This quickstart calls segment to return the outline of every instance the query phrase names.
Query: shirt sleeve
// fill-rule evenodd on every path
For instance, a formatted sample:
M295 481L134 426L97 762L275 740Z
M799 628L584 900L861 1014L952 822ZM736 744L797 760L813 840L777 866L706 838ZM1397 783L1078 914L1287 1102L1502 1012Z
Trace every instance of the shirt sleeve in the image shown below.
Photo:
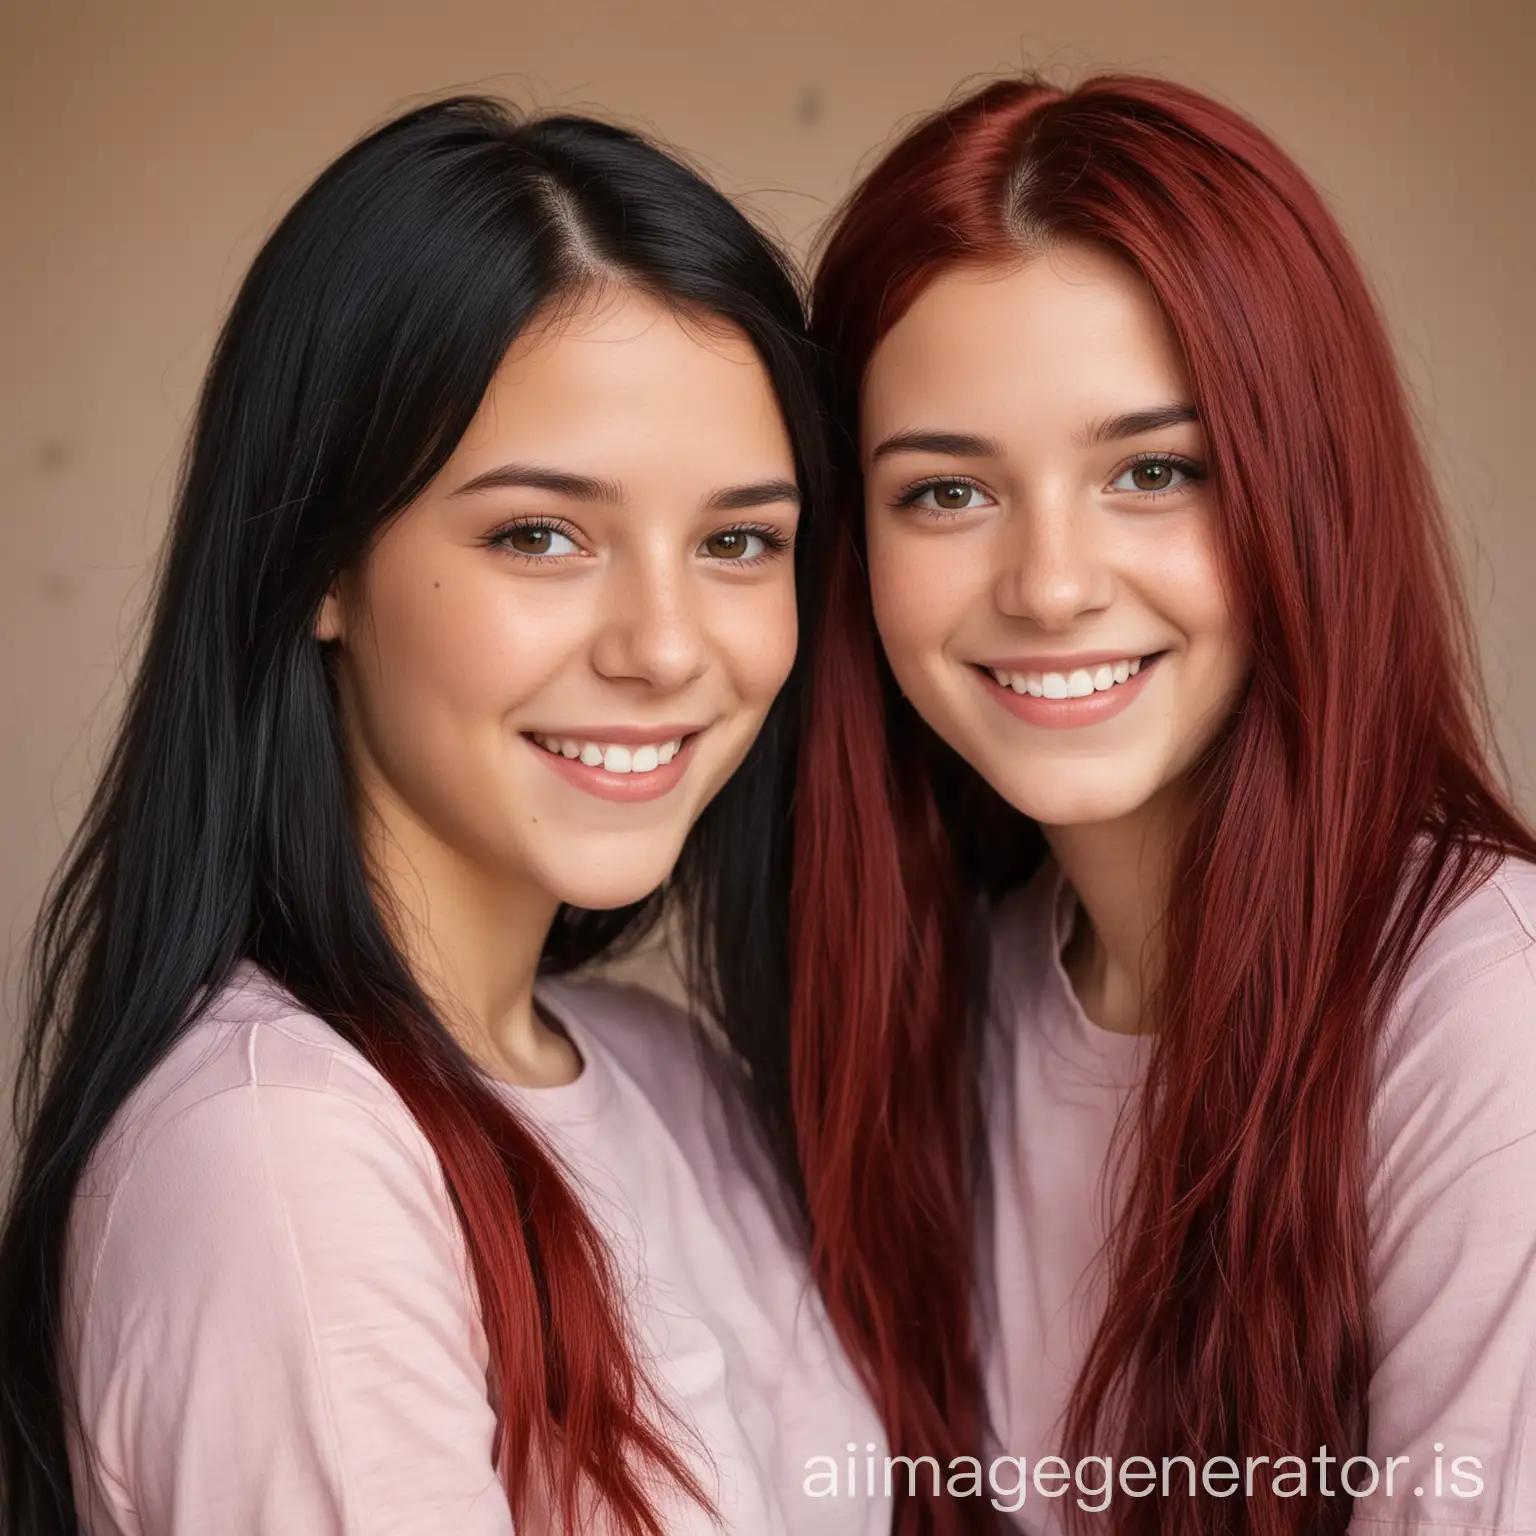
M1440 967L1407 1011L1378 1102L1378 1158L1372 1190L1372 1260L1376 1348L1369 1394L1369 1466L1358 1465L1348 1479L1356 1491L1380 1478L1376 1492L1356 1501L1353 1529L1361 1535L1536 1532L1536 975L1528 942L1480 971L1452 963Z
M80 1412L77 1487L86 1529L158 1536L444 1536L512 1536L512 1517L491 1460L494 1418L488 1395L485 1348L451 1202L430 1148L405 1112L328 1083L315 1086L247 1084L213 1093L158 1127L118 1185L87 1276L74 1365Z

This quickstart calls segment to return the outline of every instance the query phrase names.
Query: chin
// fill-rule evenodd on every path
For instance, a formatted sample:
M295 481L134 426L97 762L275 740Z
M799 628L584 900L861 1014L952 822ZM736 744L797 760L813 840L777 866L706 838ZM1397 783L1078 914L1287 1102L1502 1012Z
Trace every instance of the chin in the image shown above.
M663 882L659 880L645 885L594 884L555 890L555 894L562 905L593 912L617 910L641 902L654 893Z
M1154 790L1137 783L1129 782L1123 773L1099 775L1084 772L1082 763L1064 765L1061 775L1021 777L1016 771L988 777L992 785L1012 807L1044 827L1082 826L1113 822L1132 815L1146 805Z
M618 909L644 900L666 882L680 855L682 847L669 845L664 849L625 849L583 850L579 842L574 842L547 864L544 873L547 890L561 903L593 911Z

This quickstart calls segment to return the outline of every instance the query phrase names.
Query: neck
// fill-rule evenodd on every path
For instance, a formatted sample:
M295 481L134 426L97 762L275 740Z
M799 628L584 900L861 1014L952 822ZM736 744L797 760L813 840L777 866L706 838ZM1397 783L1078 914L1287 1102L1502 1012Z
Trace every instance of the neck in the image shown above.
M1140 1034L1151 1029L1147 1004L1162 971L1161 922L1168 900L1172 861L1183 825L1179 801L1171 795L1157 797L1131 814L1112 821L1043 828L1049 847L1078 898L1079 913L1063 954L1064 965L1084 1012L1099 1027L1118 1033Z
M570 1042L540 1021L532 997L538 963L560 903L546 889L489 868L448 845L404 806L376 776L369 774L362 787L360 829L375 897L417 983L463 1049L488 1075L524 1086L548 1086L573 1080L580 1072L580 1060Z

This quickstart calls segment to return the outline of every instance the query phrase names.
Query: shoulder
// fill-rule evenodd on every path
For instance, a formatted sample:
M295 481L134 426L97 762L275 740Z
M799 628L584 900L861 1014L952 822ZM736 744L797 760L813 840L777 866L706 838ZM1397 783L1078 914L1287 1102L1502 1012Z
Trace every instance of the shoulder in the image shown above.
M1428 931L1408 970L1399 998L1400 1003L1415 1003L1421 994L1430 999L1475 982L1491 971L1507 977L1532 975L1532 962L1536 947L1536 865L1514 858L1506 858Z
M1536 1135L1536 865L1509 858L1432 927L1412 959L1388 1015L1377 1063L1378 1132L1401 1150L1413 1144L1454 1139L1472 1156L1485 1155Z
M1421 1052L1441 1052L1471 1063L1483 1058L1501 1058L1507 1070L1536 1070L1536 865L1508 858L1428 930L1407 969L1391 1007L1387 1035L1387 1064L1396 1067Z
M306 1012L262 970L243 962L226 987L200 1007L194 1023L124 1103L102 1140L87 1173L83 1192L98 1195L128 1175L166 1133L195 1127L202 1136L218 1136L220 1128L245 1121L240 1105L250 1100L298 1099L308 1103L318 1121L340 1104L372 1117L392 1134L409 1133L414 1123L399 1096L362 1054L317 1017Z
M1476 1505L1438 1496L1415 1503L1411 1520L1402 1501L1356 1507L1357 1518L1384 1521L1380 1529L1503 1529L1522 1524L1521 1436L1529 1433L1532 1386L1528 1364L1536 1336L1536 1229L1530 1198L1536 1170L1536 867L1508 860L1428 931L1389 1011L1377 1061L1369 1184L1374 1351L1370 1389L1369 1453L1378 1467L1399 1453L1422 1465L1443 1442L1457 1449L1456 1466L1478 1468L1483 1496Z
M65 1340L93 1486L132 1510L147 1531L283 1530L511 1532L492 1457L494 1417L485 1389L488 1354L463 1237L440 1165L402 1101L355 1049L249 966L202 1013L119 1114L74 1205L65 1275Z
M292 1205L345 1207L364 1183L372 1198L407 1197L418 1211L443 1206L441 1172L428 1142L394 1090L362 1056L318 1018L305 1012L261 971L244 964L122 1107L98 1146L79 1187L71 1234L71 1274L88 1306L103 1265L128 1283L143 1264L147 1284L154 1269L174 1254L251 1246L253 1229L292 1230Z

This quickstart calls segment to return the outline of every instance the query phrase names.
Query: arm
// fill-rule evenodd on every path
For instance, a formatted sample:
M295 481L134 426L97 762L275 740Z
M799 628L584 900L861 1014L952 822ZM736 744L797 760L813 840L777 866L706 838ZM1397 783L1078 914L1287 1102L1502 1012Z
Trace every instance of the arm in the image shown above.
M94 1449L80 1501L105 1499L124 1528L156 1536L202 1536L219 1530L264 1536L511 1536L512 1520L489 1454L495 1420L487 1396L485 1349L450 1202L426 1143L399 1107L329 1083L315 1086L248 1084L216 1092L157 1128L114 1192L112 1212L90 1272L75 1364L84 1434Z
M1365 1536L1396 1530L1424 1535L1465 1531L1536 1532L1536 977L1529 945L1472 975L1450 964L1428 981L1405 1018L1378 1101L1380 1155L1372 1186L1373 1310L1377 1334L1369 1407L1369 1455L1384 1479L1378 1494L1356 1502L1354 1529ZM1385 1497L1385 1468L1392 1457L1409 1459L1395 1467L1392 1498ZM1368 1483L1369 1470L1361 1466L1354 1484Z

